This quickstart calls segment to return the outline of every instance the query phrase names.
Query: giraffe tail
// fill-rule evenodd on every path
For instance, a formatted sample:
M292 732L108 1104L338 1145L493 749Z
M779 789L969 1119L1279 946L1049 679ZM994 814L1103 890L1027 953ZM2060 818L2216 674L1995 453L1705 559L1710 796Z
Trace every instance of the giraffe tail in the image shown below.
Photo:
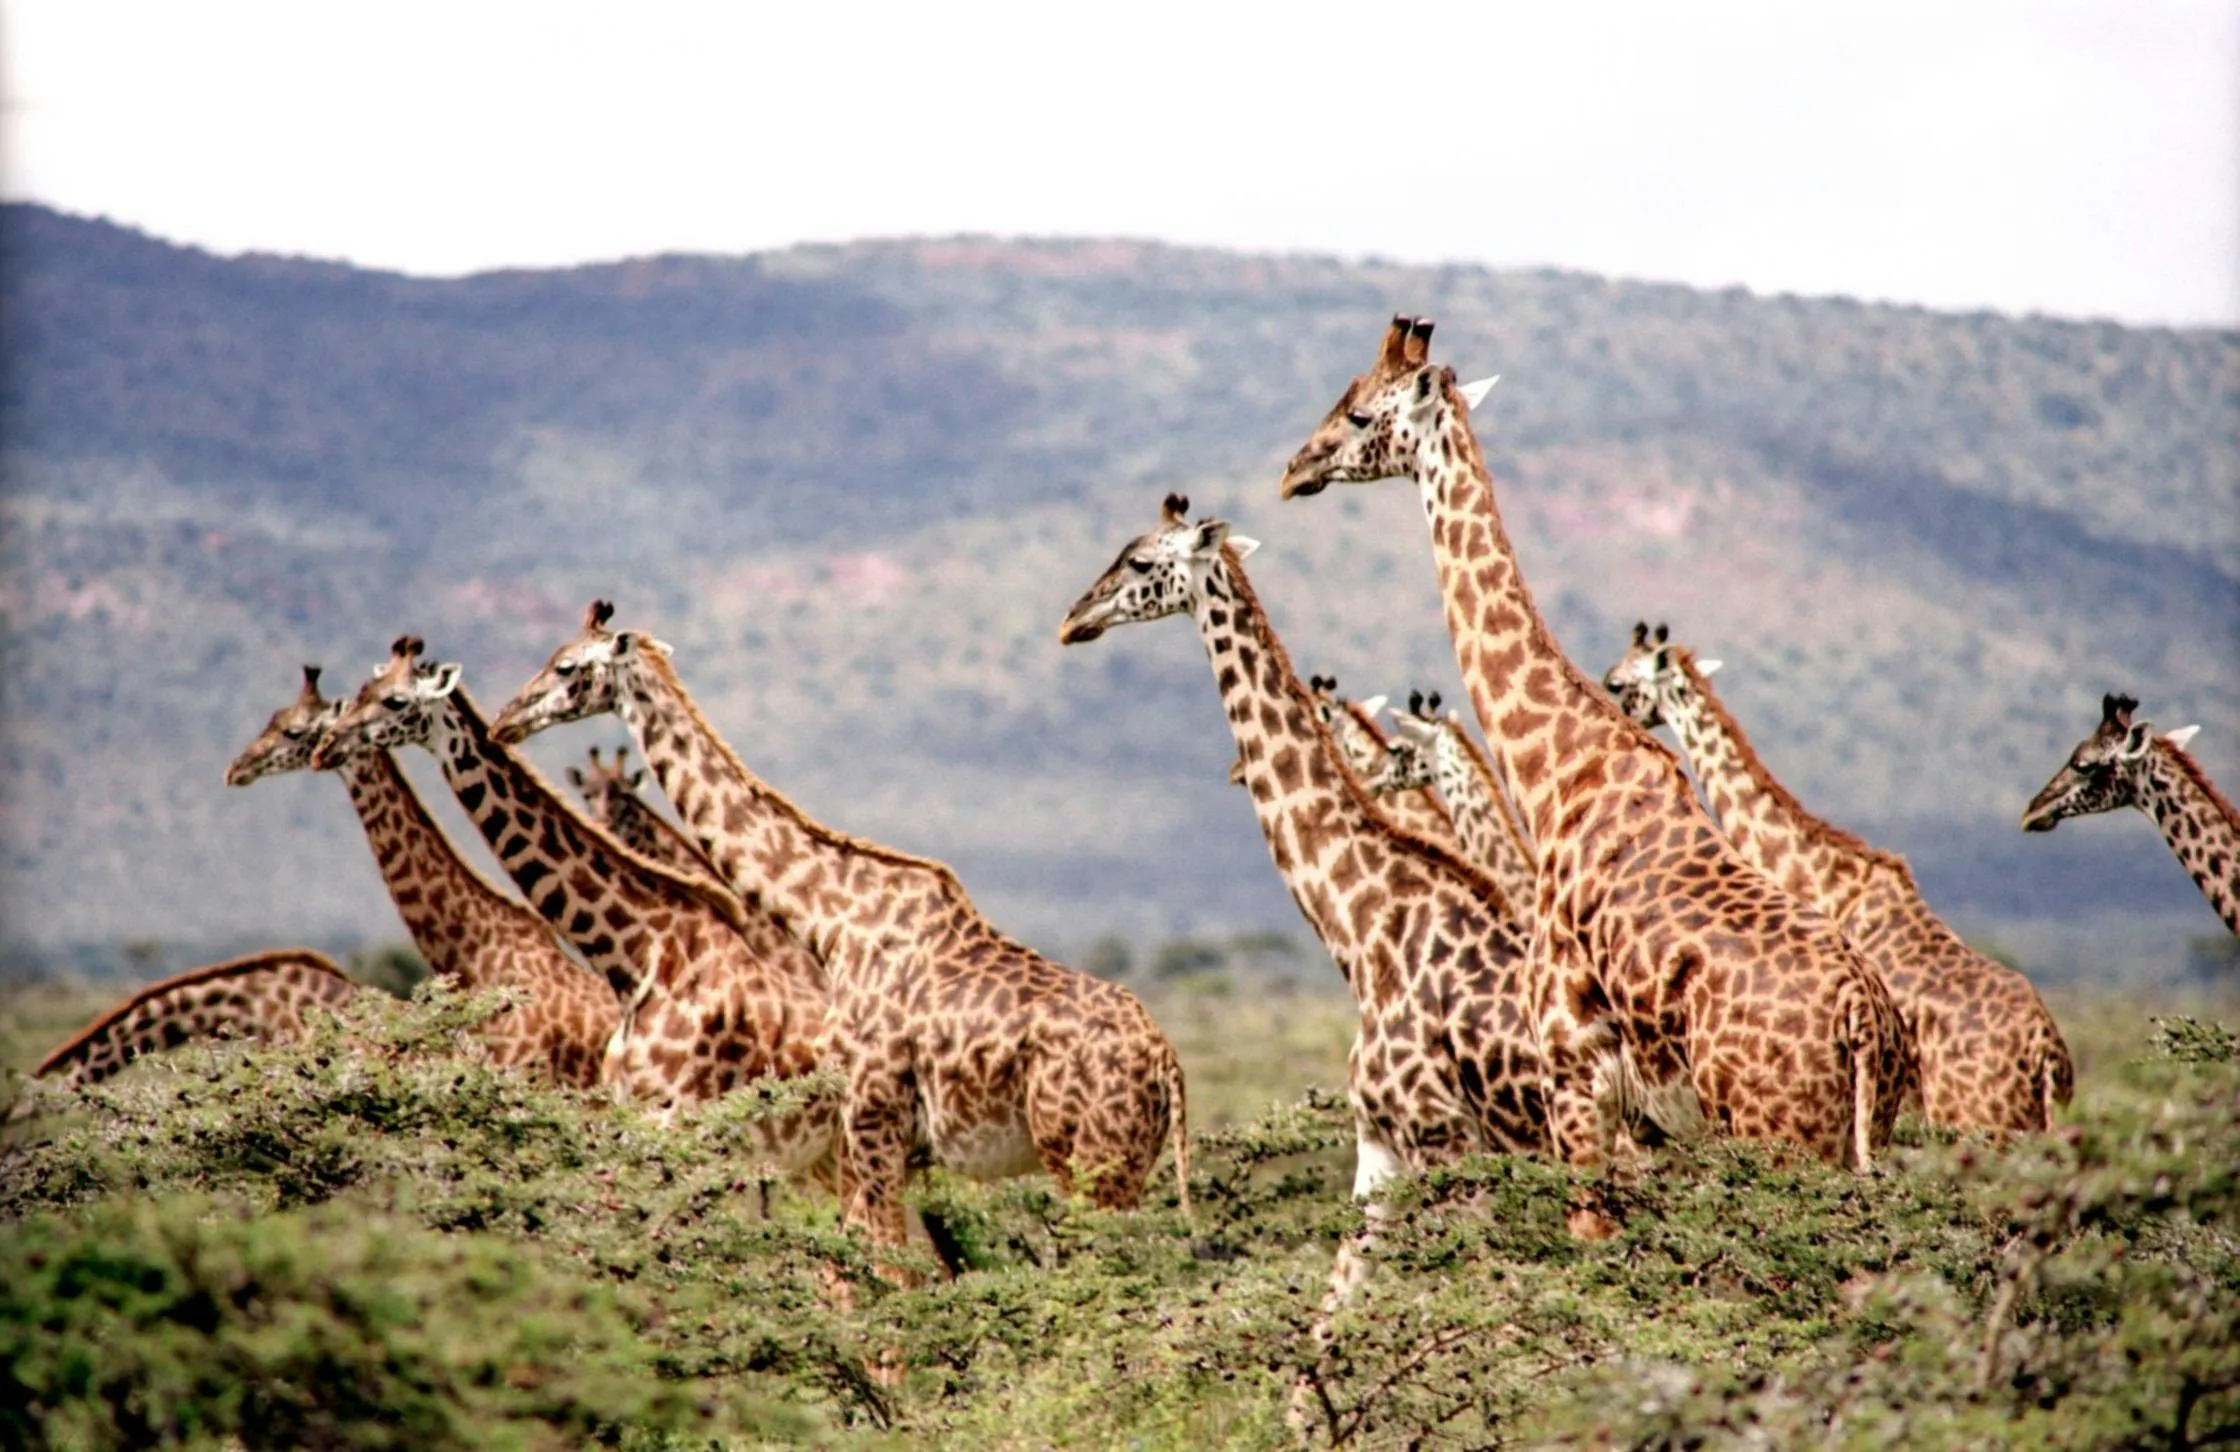
M1186 1087L1179 1059L1170 1044L1167 1048L1161 1070L1170 1114L1170 1135L1174 1157L1179 1209L1186 1220L1192 1217L1189 1183L1190 1167Z
M2070 1104L2074 1090L2074 1066L2065 1042L2057 1029L2050 1022L2040 1027L2038 1053L2041 1078L2041 1102L2044 1128L2049 1130L2053 1127L2056 1109Z

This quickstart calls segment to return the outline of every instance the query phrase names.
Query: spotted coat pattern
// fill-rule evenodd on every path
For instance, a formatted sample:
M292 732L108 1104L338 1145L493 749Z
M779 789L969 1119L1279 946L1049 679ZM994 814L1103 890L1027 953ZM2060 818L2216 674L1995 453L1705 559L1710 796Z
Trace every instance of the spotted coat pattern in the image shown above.
M587 768L568 767L567 779L577 789L592 820L638 854L683 876L719 882L716 871L699 847L638 793L645 774L643 767L631 772L625 765L628 747L617 747L610 764L600 761L600 747L589 747Z
M508 740L599 713L618 713L681 818L734 891L786 923L827 968L834 1003L831 1057L844 1082L840 1175L845 1219L885 1248L904 1241L902 1193L909 1167L926 1158L975 1179L1044 1171L1063 1189L1115 1209L1139 1205L1154 1161L1171 1136L1180 1196L1187 1207L1186 1107L1179 1059L1140 1001L1126 989L1053 963L990 926L946 866L840 834L814 821L752 773L700 713L671 666L666 647L637 632L607 630L612 606L595 601L580 635L560 649L500 716Z
M626 849L574 810L524 759L495 740L479 710L458 683L459 666L419 662L421 642L407 636L320 741L312 762L320 767L364 753L420 744L434 754L453 792L522 894L587 963L627 997L621 1026L608 1048L602 1081L666 1114L767 1077L800 1078L816 1071L829 1003L817 964L775 924L748 916L735 898L709 884L680 877ZM816 1171L831 1153L837 1109L826 1095L796 1113L756 1122L757 1155L784 1171Z
M1059 631L1066 644L1093 641L1111 627L1188 613L1196 623L1244 766L1244 782L1277 870L1303 915L1343 972L1360 1010L1360 1024L1349 1067L1349 1088L1363 1152L1418 1170L1472 1151L1543 1151L1547 1144L1538 1059L1520 978L1525 944L1499 910L1497 888L1453 854L1399 827L1381 813L1346 763L1321 695L1300 682L1218 521L1187 522L1183 500L1171 499L1159 529L1136 539L1075 604Z
M307 948L272 951L201 967L150 985L101 1015L43 1059L32 1072L34 1078L56 1079L74 1086L98 1082L120 1071L135 1059L198 1041L237 1037L283 1041L302 1037L310 1030L309 1009L338 1009L363 990L328 958Z
M1435 703L1427 709L1417 695L1407 709L1394 708L1395 725L1383 774L1372 781L1379 793L1426 787L1437 790L1466 857L1493 877L1515 914L1520 929L1530 936L1536 884L1535 858L1493 769L1454 713L1439 717Z
M1322 719L1336 742L1344 767L1366 788L1385 770L1391 746L1374 716L1383 703L1381 696L1358 702L1338 695L1334 677L1311 677L1308 685ZM1423 782L1382 794L1371 788L1376 808L1399 827L1458 856L1466 856L1448 810Z
M1614 1153L1633 1069L1651 1102L1693 1101L1723 1133L1797 1143L1830 1160L1866 1167L1886 1141L1912 1075L1904 1028L1879 977L1825 916L1795 901L1750 867L1707 817L1674 756L1615 707L1558 649L1524 586L1454 374L1426 361L1430 322L1396 318L1373 368L1354 380L1287 467L1280 493L1288 500L1340 483L1403 477L1416 483L1426 510L1448 623L1474 709L1539 852L1534 935L1528 969L1558 1154L1590 1165Z
M2129 696L2107 695L2103 702L2103 719L2029 805L2021 823L2027 831L2050 831L2064 818L2135 807L2148 815L2228 929L2240 936L2240 815L2183 747L2195 728L2158 735L2150 723L2131 719L2139 703Z
M400 918L431 974L449 979L468 991L508 989L511 1003L477 1028L479 1049L490 1062L566 1084L589 1087L600 1082L603 1057L620 1019L616 993L568 956L542 917L492 887L458 855L387 752L365 752L337 765ZM310 768L314 748L347 703L322 699L316 667L306 667L299 696L271 716L263 730L230 765L225 778L230 786L246 786L267 777Z
M1931 1124L1999 1132L2044 1130L2073 1093L2073 1065L2061 1030L2027 978L1969 947L1926 903L1904 858L1880 850L1808 813L1768 769L1715 693L1691 649L1652 637L1644 624L1604 682L1630 716L1646 727L1672 726L1718 823L1745 857L1778 885L1830 916L1879 970L1917 1047L1922 1108Z

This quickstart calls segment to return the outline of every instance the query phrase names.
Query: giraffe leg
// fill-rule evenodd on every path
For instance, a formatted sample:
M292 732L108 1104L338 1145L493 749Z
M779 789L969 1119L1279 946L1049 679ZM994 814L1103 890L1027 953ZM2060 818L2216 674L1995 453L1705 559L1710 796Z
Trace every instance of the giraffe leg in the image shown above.
M1530 971L1542 1057L1551 1142L1557 1158L1584 1170L1610 1165L1625 1148L1630 1163L1636 1145L1625 1127L1628 1067L1616 1017L1595 975L1583 943L1542 930L1533 943L1535 963ZM1622 1229L1602 1185L1581 1185L1571 1198L1566 1223L1574 1237L1591 1242L1609 1239Z
M1333 1267L1331 1282L1311 1331L1316 1360L1295 1379L1287 1411L1287 1424L1297 1437L1306 1438L1318 1409L1327 1413L1326 1390L1330 1371L1334 1316L1361 1292L1369 1276L1369 1256L1390 1213L1379 1196L1383 1187L1407 1167L1379 1131L1357 1122L1357 1158L1353 1197L1363 1203L1364 1227L1341 1244Z

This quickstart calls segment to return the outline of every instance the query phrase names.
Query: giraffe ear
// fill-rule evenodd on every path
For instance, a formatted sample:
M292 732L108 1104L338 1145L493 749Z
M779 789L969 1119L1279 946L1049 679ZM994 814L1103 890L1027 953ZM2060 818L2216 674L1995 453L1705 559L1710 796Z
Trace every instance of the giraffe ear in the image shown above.
M1382 713L1389 699L1387 695L1381 694L1366 699L1358 703L1360 709L1372 717Z
M2191 741L2201 728L2198 724L2192 724L2166 733L2165 738L2172 746L2182 749Z
M1697 668L1701 675L1708 677L1715 674L1723 667L1723 661L1715 658L1698 661Z
M463 669L459 663L445 662L435 665L422 679L421 695L426 699L436 699L451 695L459 684Z
M2119 759L2130 761L2143 757L2149 748L2153 734L2151 723L2142 720L2129 728L2117 753Z
M645 776L645 769L641 768L631 773L622 784L632 791L636 791L643 783Z
M564 776L571 784L580 791L586 788L586 779L582 770L575 766L571 765L565 768Z
M1474 411L1480 406L1499 380L1500 375L1492 375L1459 386L1459 391L1470 409Z

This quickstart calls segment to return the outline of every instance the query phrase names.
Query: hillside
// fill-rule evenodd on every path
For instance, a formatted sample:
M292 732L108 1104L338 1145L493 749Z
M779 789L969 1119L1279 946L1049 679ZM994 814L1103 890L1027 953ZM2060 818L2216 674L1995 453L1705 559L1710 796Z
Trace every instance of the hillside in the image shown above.
M2196 750L2214 777L2240 781L2240 335L1912 310L1529 273L1244 256L1121 242L902 241L429 281L284 258L216 258L100 222L14 205L0 211L4 516L0 518L0 914L12 941L386 939L395 921L339 787L307 778L228 792L220 772L312 660L352 684L401 630L422 632L493 706L531 674L595 593L674 644L685 677L750 764L835 825L950 860L994 917L1061 953L1099 938L1297 927L1243 802L1222 781L1231 750L1196 643L1179 621L1061 651L1056 620L1172 488L1265 542L1252 570L1296 661L1359 693L1457 687L1414 503L1399 485L1279 506L1274 479L1398 307L1439 318L1438 356L1505 379L1480 419L1524 569L1560 641L1597 675L1643 615L1729 662L1721 685L1764 756L1810 807L1914 858L1933 902L2053 976L2174 963L2182 937L2218 926L2143 818L2096 820L2025 840L2014 820L2114 688L2135 692L2158 723L2205 722ZM620 734L609 722L539 742L549 770Z

